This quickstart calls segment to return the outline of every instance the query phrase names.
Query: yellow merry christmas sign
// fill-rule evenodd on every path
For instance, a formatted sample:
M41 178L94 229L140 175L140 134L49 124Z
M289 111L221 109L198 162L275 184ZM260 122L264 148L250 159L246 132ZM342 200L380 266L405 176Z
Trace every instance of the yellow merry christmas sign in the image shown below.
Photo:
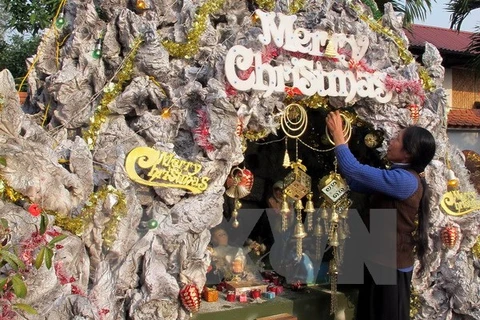
M125 167L127 174L132 180L140 184L156 187L179 188L188 190L195 194L205 191L208 186L209 177L199 177L198 175L202 168L202 165L179 158L173 153L161 151L147 147L137 147L130 151L126 158Z
M448 214L454 216L461 216L480 209L480 201L477 197L477 194L474 192L462 192L454 190L448 192L443 195L440 203L443 210Z

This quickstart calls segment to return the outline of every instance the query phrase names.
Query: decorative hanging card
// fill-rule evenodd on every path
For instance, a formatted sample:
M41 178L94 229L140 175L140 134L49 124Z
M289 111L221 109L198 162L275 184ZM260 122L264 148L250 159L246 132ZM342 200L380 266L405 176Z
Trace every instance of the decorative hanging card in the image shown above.
M480 209L480 199L477 198L476 192L467 192L453 191L449 191L443 195L440 204L445 213L454 216L461 216L472 212Z
M125 166L128 177L137 183L149 186L157 187L176 188L185 189L190 191L195 194L203 193L208 186L209 177L198 177L203 165L179 158L173 153L161 151L147 147L137 147L130 151L126 158Z
M334 204L344 197L346 195L349 189L348 186L340 174L336 173L332 171L329 175L324 177L319 181L318 188L321 193L323 198L330 204Z

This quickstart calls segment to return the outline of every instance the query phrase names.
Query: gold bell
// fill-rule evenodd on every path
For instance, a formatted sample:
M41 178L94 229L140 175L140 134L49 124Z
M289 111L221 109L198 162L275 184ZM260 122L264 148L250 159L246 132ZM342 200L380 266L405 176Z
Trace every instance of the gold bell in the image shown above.
M311 213L315 212L314 204L312 200L313 193L310 192L307 196L307 202L306 202L304 211L307 213Z
M333 40L333 38L330 38L326 47L324 54L325 57L330 58L335 58L337 55L337 50L335 44Z
M326 222L328 219L328 212L325 206L323 206L322 209L321 214L321 218L325 220Z
M335 208L335 206L332 210L331 219L330 219L332 223L337 223L339 221L339 217L337 212Z
M303 223L299 222L297 222L295 226L293 237L293 238L298 239L302 239L306 237L307 236L307 232L306 234Z
M335 228L332 233L332 234L331 238L329 242L330 246L334 247L338 247L339 246L338 235L337 229Z
M290 213L290 208L287 199L287 195L284 193L282 196L282 201L281 208L280 212L282 213L286 213L286 214Z

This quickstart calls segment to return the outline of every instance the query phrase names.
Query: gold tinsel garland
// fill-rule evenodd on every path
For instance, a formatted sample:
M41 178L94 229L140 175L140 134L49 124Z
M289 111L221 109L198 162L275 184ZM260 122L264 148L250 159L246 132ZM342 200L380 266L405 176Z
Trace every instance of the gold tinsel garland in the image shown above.
M478 259L480 259L480 236L478 236L476 242L472 248L472 254Z
M361 8L356 5L352 5L351 8L358 13L360 19L367 23L370 29L376 33L381 34L390 39L394 42L398 49L398 55L406 65L415 62L414 57L408 49L403 39L395 34L392 30L384 26L379 22L372 17L362 12ZM420 67L418 72L419 76L422 81L423 88L427 91L433 91L435 87L433 80L429 76L427 71L422 67Z
M305 0L292 0L289 6L289 13L291 14L295 14L301 9L305 6Z
M177 43L173 41L167 40L163 41L162 43L171 56L179 58L183 58L187 59L191 58L198 52L200 39L207 27L207 19L210 14L214 13L220 9L224 4L226 0L211 0L202 5L198 11L193 22L192 27L187 34L187 41L184 43Z
M266 11L270 11L274 10L276 2L275 0L255 0L255 2L259 8Z
M95 214L97 210L97 206L103 203L109 194L114 194L117 198L117 203L112 208L112 212L108 221L104 224L104 228L102 232L102 237L106 248L110 248L116 238L117 229L119 221L126 215L126 202L124 194L110 185L106 186L102 186L98 191L91 194L86 202L79 215L74 218L70 218L64 215L56 217L55 224L79 236L81 236L85 230L85 226L89 223L93 222Z
M109 194L114 194L117 198L117 202L112 208L112 212L109 220L105 223L102 235L106 248L109 249L115 240L119 221L126 215L126 200L124 194L120 191L109 185L110 186L102 186L98 191L91 194L80 214L73 218L67 216L51 210L42 210L46 213L55 217L54 224L78 236L82 235L87 224L92 222L95 214L97 205L104 201ZM28 198L13 188L2 178L0 178L0 195L11 202L16 203L21 200L31 202Z
M122 67L117 75L118 82L114 83L110 82L110 84L105 87L103 96L93 115L90 119L90 125L88 129L83 132L83 137L89 146L90 150L94 149L100 129L110 113L108 106L123 90L123 85L131 79L133 73L134 61L138 49L143 40L140 38L135 38L132 49L125 59Z
M421 303L418 292L412 287L411 289L410 302L410 319L414 319L415 317L418 313L421 306Z

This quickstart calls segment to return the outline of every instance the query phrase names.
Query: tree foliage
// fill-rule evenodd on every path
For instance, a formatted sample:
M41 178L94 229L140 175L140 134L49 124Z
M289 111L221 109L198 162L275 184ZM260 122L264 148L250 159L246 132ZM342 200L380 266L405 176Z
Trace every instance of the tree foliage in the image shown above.
M400 12L404 14L403 22L404 26L408 26L416 20L425 20L429 12L431 12L432 2L431 0L411 0L401 1L395 0L391 1L383 0L378 0L374 2L376 2L379 9L383 14L384 10L384 6L387 2L391 2L395 11Z
M472 12L476 10L476 12L480 11L480 0L451 0L447 6L447 11L451 12L450 20L451 24L450 28L460 31L463 22ZM474 68L480 73L480 19L477 23L475 30L471 38L471 42L467 50L474 55L473 64Z
M31 56L36 52L40 40L40 36L25 37L21 35L12 35L11 41L7 42L4 40L0 40L0 52L3 52L0 56L0 70L7 69L11 72L16 81L18 85L21 80L26 74L27 70L26 59Z
M31 1L17 0L0 0L9 14L9 18L7 22L7 26L21 33L29 32L35 35L40 31L51 25L53 17L54 17L61 1L62 0L35 0Z

